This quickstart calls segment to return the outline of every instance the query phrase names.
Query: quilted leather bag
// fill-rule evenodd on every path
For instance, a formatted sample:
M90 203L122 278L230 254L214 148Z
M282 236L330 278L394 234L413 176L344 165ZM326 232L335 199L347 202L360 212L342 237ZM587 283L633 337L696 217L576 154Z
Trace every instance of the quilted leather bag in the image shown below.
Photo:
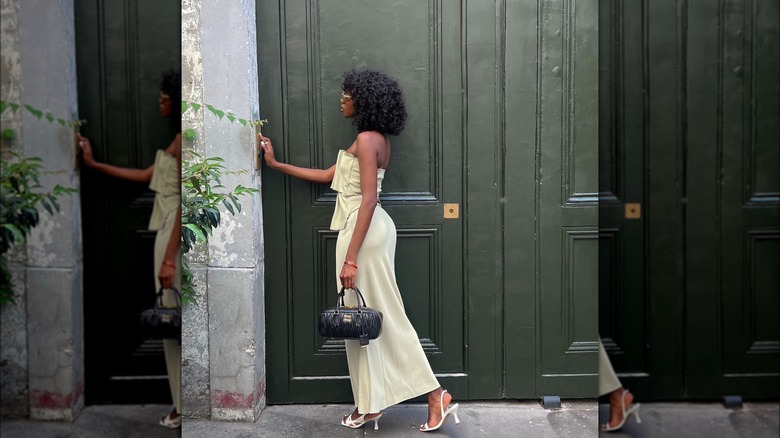
M359 290L355 287L354 292L358 295L357 306L344 306L345 289L343 287L338 295L336 307L323 311L320 316L319 323L319 334L325 338L359 340L361 346L368 345L369 341L380 336L382 328L382 313L367 306L364 298Z
M162 301L163 293L163 289L159 289L154 307L140 312L140 318L141 334L146 337L156 339L174 339L181 340L181 296L178 290L172 289L176 297L176 307L163 307Z

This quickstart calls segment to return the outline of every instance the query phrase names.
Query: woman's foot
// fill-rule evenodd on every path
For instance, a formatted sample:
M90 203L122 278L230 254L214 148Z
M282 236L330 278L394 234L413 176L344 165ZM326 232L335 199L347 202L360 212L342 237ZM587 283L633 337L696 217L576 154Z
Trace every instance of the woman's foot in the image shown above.
M452 413L456 418L456 422L460 422L457 416L457 405L450 407L452 399L452 395L440 387L428 394L428 422L421 427L421 431L426 431L435 430L441 427L443 420L442 415L446 416Z
M166 416L161 417L159 423L161 426L173 429L179 428L181 424L181 416L175 408Z
M610 394L610 417L608 422L602 425L601 430L608 432L619 430L624 424L628 416L632 414L636 416L637 423L641 422L638 411L639 409L639 404L632 406L633 396L629 391L621 387Z
M370 421L374 421L374 429L378 431L378 421L382 414L381 412L379 413L359 414L357 407L351 415L345 416L342 417L341 424L343 426L351 428L359 428L363 426Z

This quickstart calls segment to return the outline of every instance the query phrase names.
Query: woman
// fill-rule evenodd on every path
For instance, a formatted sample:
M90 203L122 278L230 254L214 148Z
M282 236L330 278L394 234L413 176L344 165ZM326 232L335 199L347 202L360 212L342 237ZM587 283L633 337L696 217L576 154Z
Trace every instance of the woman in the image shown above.
M267 165L271 168L301 179L318 183L329 183L338 194L330 229L339 230L336 252L336 264L341 267L337 280L338 289L359 287L369 306L383 313L383 330L381 336L362 348L357 340L345 340L348 365L356 410L340 419L342 426L360 429L366 422L373 421L376 430L384 408L427 393L429 411L427 422L420 427L421 431L437 430L451 413L459 423L457 415L458 404L451 405L452 396L441 388L430 367L415 330L405 314L394 272L396 229L392 220L377 202L382 180L390 162L391 152L390 135L397 135L405 128L406 112L401 91L397 83L382 73L368 70L346 72L342 87L341 110L343 117L352 119L359 132L355 140L348 149L339 152L336 164L325 170L304 168L277 162L271 141L260 133L259 138ZM356 294L347 293L348 304L356 304Z
M181 209L180 192L181 168L181 113L178 109L181 105L181 91L180 76L177 71L169 71L163 77L158 105L159 112L165 118L169 118L178 132L173 140L165 150L158 150L154 164L144 169L124 168L95 161L89 139L78 134L78 138L85 166L110 176L130 181L150 183L150 188L156 192L153 210L148 229L157 231L155 240L154 253L155 285L157 290L163 289L163 306L176 307L177 299L172 289L180 290L180 276ZM160 418L159 425L170 428L178 428L181 424L181 346L178 340L166 338L163 342L170 388L174 406L173 410L167 415Z
M639 414L640 403L632 405L633 395L626 389L622 385L614 371L608 356L600 339L599 342L599 396L610 394L610 414L609 421L601 426L601 430L605 432L611 432L620 430L631 415L635 415L637 423L642 423Z

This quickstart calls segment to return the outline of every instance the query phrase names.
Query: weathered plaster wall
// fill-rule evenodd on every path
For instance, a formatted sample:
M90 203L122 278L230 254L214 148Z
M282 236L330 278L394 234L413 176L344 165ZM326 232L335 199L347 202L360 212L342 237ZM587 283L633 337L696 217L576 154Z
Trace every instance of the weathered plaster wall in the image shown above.
M28 416L29 412L28 400L27 341L27 324L25 283L26 271L25 267L26 253L22 247L8 254L8 265L12 275L12 287L15 292L16 304L4 305L0 309L0 412L3 417ZM0 50L0 98L12 102L21 102L21 66L19 50L19 0L0 0L0 41L2 46ZM0 117L0 125L3 129L12 129L17 135L13 141L2 140L0 147L20 153L23 142L22 119L22 112L5 111Z
M73 421L83 405L84 374L83 358L82 263L79 196L74 194L59 198L61 210L52 216L42 210L39 224L32 232L25 247L12 260L18 295L17 303L3 308L3 407L12 406L8 413L23 415L28 412L32 419ZM46 0L2 0L3 24L3 99L24 103L72 121L78 117L75 61L74 12L72 0L53 2ZM40 180L47 191L56 185L78 188L78 175L74 167L75 153L72 129L43 119L39 120L24 110L11 115L10 126L15 129L17 136L11 147L23 155L41 157L43 166L48 172ZM12 389L7 396L18 395L22 384L26 385L27 397L22 409L20 396L6 402L6 382ZM5 327L7 315L13 327ZM15 329L14 333L7 333L6 328ZM26 367L26 381L21 378Z
M185 416L218 420L254 421L265 404L265 358L263 242L261 197L256 196L241 198L242 212L235 216L223 211L221 224L211 238L207 249L195 254L190 263L200 283L197 292L199 305L186 307L183 349L185 385L183 402ZM254 1L242 0L186 0L182 3L183 33L183 100L207 104L248 119L258 118L257 71ZM241 173L227 176L221 182L230 189L238 184L260 188L259 174L254 168L254 132L252 128L219 119L208 111L185 112L184 127L196 130L196 139L188 146L209 156L221 156L227 169Z

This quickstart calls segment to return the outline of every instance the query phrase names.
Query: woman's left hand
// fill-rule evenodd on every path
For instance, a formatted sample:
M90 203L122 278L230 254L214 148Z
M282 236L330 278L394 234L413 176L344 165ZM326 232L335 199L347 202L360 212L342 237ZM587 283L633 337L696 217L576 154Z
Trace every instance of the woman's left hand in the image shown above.
M343 264L341 272L339 277L344 288L353 289L355 288L355 284L357 269L353 266L347 264Z
M162 287L162 288L169 289L174 287L174 277L176 273L176 268L170 264L164 262L158 274L158 278Z

